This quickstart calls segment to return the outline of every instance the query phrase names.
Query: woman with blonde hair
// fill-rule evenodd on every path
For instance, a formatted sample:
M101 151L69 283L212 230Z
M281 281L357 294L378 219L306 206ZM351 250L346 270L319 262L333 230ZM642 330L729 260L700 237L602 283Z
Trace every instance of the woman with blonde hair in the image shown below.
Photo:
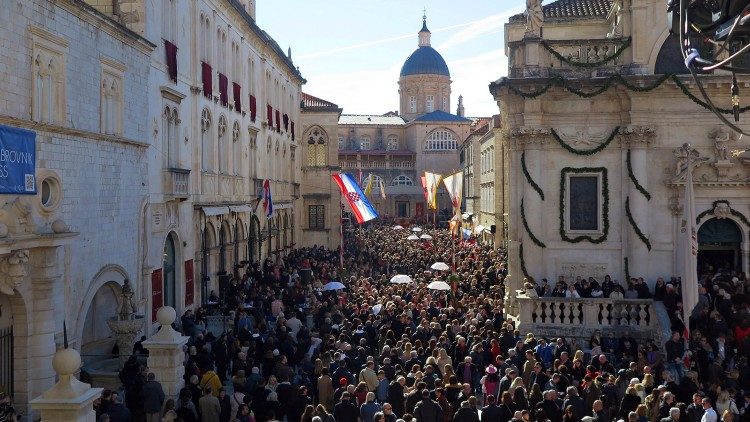
M644 374L643 378L640 384L644 387L645 394L650 394L654 388L654 378L652 374L648 373Z
M728 411L735 415L739 415L739 411L737 406L729 391L722 389L719 393L715 405L717 414L722 415ZM722 421L726 421L723 418L722 416Z
M452 360L450 356L448 354L446 349L444 348L440 348L438 353L438 357L437 361L438 367L441 371L445 370L446 365L448 365L452 366Z
M515 392L517 388L521 387L525 389L525 386L524 381L521 377L517 377L515 378L514 378L510 386L508 391Z
M648 408L646 405L642 404L637 407L635 412L637 417L637 422L648 422Z

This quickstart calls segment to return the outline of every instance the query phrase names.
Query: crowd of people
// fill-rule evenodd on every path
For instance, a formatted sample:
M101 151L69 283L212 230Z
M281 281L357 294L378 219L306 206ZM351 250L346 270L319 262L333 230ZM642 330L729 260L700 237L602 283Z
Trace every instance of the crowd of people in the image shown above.
M124 393L106 390L97 405L97 414L109 421L144 420L222 422L280 421L297 422L611 422L750 422L750 306L746 295L749 285L743 274L717 271L701 278L700 299L687 330L680 317L679 280L657 280L653 291L643 279L632 279L624 287L611 279L559 280L554 288L543 281L525 280L540 297L573 290L580 297L610 297L620 290L663 301L672 317L673 338L661 345L653 339L637 339L632 332L595 332L588 341L543 337L519 332L504 307L506 269L504 252L471 242L457 241L445 230L429 230L432 240L407 240L410 231L380 226L347 232L343 253L318 247L290 251L286 256L250 266L218 295L233 321L223 333L206 330L207 310L186 311L179 321L182 332L191 339L185 351L185 386L175 399L165 399L153 375L134 356L123 371ZM447 281L451 290L430 290L425 286L435 280ZM412 283L392 284L394 274L411 275ZM429 269L438 260L452 267L448 272ZM344 283L345 289L327 290L330 282Z

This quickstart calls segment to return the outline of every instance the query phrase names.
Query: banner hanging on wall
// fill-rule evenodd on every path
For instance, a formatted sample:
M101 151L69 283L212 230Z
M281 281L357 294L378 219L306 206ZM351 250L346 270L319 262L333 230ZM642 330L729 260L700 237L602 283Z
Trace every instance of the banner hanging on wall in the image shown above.
M0 194L37 194L35 177L36 149L35 143L36 137L35 132L18 128L0 125Z
M157 312L163 305L163 297L162 268L152 271L151 279L152 301L152 322L156 322L156 318Z

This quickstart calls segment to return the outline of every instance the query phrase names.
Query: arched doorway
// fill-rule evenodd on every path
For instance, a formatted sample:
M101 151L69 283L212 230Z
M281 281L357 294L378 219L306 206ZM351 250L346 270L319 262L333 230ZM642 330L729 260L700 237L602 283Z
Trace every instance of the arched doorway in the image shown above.
M170 306L177 309L176 302L176 269L177 257L176 242L174 237L174 233L170 233L167 237L165 241L163 256L163 306Z
M743 236L740 228L735 222L730 219L726 219L711 218L701 225L698 231L698 236L699 250L697 258L699 273L710 269L714 272L719 269L737 270L741 270L743 265L742 260L741 245Z

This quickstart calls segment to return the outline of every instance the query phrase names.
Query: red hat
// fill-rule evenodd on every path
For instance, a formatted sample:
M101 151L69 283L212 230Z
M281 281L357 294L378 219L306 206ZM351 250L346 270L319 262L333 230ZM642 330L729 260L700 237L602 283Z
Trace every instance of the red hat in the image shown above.
M345 377L341 377L339 381L340 386L346 386L348 383L348 379Z

